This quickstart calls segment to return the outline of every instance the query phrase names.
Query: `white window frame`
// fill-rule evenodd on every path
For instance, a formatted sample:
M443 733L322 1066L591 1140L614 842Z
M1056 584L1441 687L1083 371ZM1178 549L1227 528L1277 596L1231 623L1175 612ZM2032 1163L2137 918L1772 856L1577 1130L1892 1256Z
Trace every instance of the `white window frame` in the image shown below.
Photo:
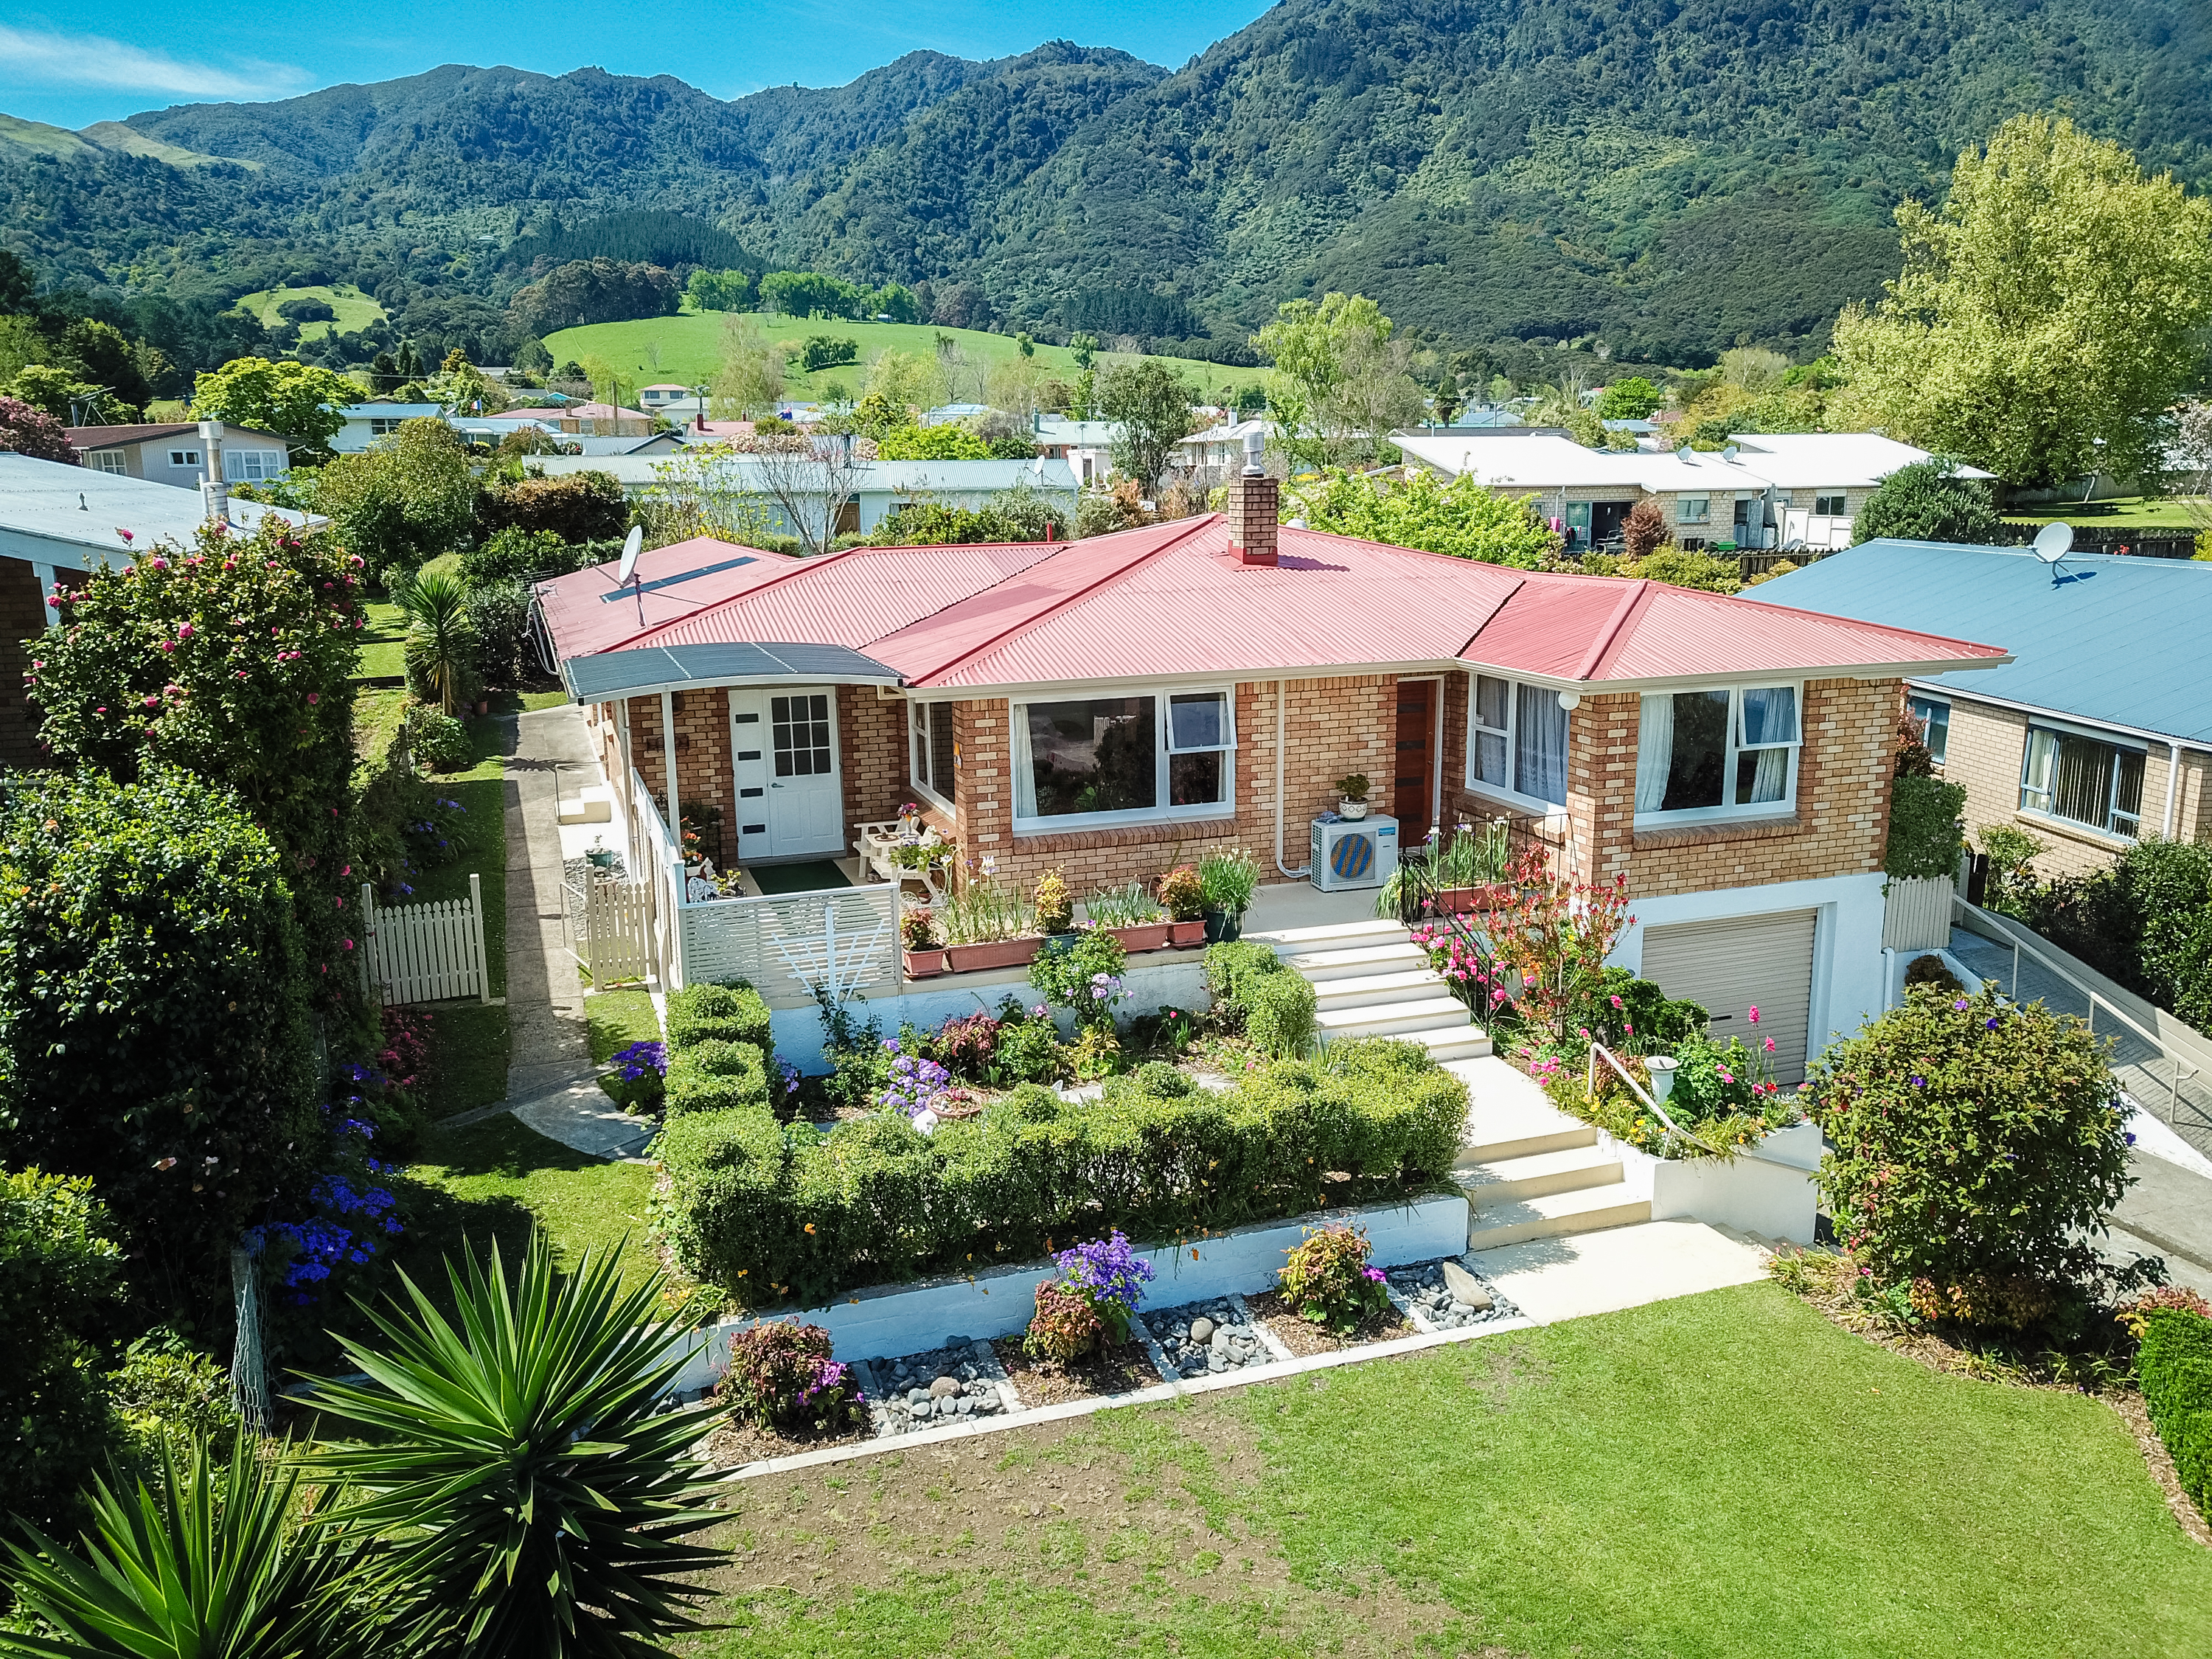
M1815 492L1812 511L1813 516L1831 517L1848 517L1847 506L1847 494L1840 489L1831 493Z
M1938 750L1929 744L1932 757L1939 769L1945 764L1949 723L1954 708L1950 699L1913 690L1908 686L1906 693L1908 712L1922 720L1923 742L1935 727L1931 716L1922 714L1913 705L1923 705L1930 711L1940 708L1943 712L1944 734L1943 750Z
M114 476L128 476L128 461L126 453L123 450L109 449L92 452L88 459L93 469L105 475Z
M933 710L939 711L946 722L953 720L951 700L908 699L908 741L909 782L919 796L949 813L957 811L951 790L939 791L933 775L926 781L924 773L932 771L930 764Z
M1015 813L1012 821L1015 835L1040 835L1215 819L1236 815L1237 794L1235 684L1223 684L1135 685L1114 688L1073 686L1009 699L1009 753L1015 769L1030 763L1024 710L1036 704L1148 697L1153 698L1156 741L1156 799L1164 803L1170 798L1170 755L1216 752L1224 755L1222 800L1182 806L1164 805L1129 811L1026 817ZM1217 694L1222 700L1224 727L1222 744L1171 750L1170 700L1174 697ZM1011 777L1016 803L1019 799L1020 781Z
M388 417L371 417L368 422L371 437L388 436L395 433L402 423L402 420Z
M1678 524L1706 526L1711 522L1711 496L1708 495L1700 496L1680 495L1676 497L1676 520Z
M2077 834L2087 834L2124 845L2140 841L2143 815L2140 786L2135 833L2112 827L2118 816L2117 803L2120 769L2117 763L2110 767L2105 789L2106 821L2099 825L2055 812L2056 779L2048 789L2033 792L2047 797L2051 806L2031 805L2028 777L2035 750L2034 738L2039 730L2054 737L2074 737L2099 744L2118 756L2135 754L2144 762L2143 787L2148 785L2148 745L2106 730L2058 720L2031 717L2024 737L2019 808L2021 816Z
M1503 737L1508 772L1517 785L1518 715L1522 687L1555 696L1550 690L1500 674L1486 674L1470 671L1468 678L1468 726L1465 736L1464 775L1468 791L1510 804L1531 816L1545 816L1564 811L1565 802L1552 802L1510 785L1485 781L1479 775L1478 737L1485 732ZM1480 681L1487 678L1506 684L1507 724L1503 729L1480 724ZM1570 714L1570 757L1571 748L1571 718Z
M167 452L169 465L173 467L198 466L201 462L201 453L196 449L173 450Z
M1803 682L1790 680L1765 680L1742 684L1677 687L1651 694L1668 696L1727 691L1729 700L1722 772L1723 799L1722 805L1649 812L1636 811L1632 817L1633 828L1665 828L1710 823L1763 819L1794 815L1797 808L1796 794L1805 725ZM1785 744L1745 744L1741 743L1744 692L1783 689L1792 690L1796 738ZM1733 790L1741 756L1771 748L1788 750L1787 774L1782 795L1775 800L1734 805L1725 799Z
M223 452L226 483L258 483L278 477L285 469L282 452L256 448L228 448Z

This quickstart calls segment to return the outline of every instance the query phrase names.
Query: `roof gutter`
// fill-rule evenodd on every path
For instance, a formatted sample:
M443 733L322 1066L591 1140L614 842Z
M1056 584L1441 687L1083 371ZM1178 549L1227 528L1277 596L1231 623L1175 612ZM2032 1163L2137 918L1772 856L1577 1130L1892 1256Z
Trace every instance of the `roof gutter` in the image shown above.
M2102 731L2166 746L2171 750L2212 754L2212 740L2179 738L2166 732L2078 714L2051 706L1992 696L1970 690L1962 690L1940 679L1929 679L1906 675L1908 684L1917 689L2032 715L2040 715L2058 722L2083 728L2086 732Z

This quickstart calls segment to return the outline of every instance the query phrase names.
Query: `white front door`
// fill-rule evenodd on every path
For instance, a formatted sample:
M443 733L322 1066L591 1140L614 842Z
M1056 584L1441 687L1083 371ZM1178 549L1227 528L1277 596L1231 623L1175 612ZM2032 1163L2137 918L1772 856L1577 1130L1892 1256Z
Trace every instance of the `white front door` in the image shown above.
M738 855L740 862L835 854L843 851L843 812L836 732L836 693L830 687L773 690L732 690L730 693Z

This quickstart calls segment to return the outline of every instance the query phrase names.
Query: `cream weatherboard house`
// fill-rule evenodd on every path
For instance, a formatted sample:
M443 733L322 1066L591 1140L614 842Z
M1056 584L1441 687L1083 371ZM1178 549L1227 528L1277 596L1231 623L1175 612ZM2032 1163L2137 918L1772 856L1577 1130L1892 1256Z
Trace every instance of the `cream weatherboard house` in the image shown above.
M1276 880L1305 881L1310 823L1336 804L1335 780L1362 772L1409 842L1454 820L1504 817L1584 878L1626 878L1638 920L1615 958L1709 1006L1723 1033L1756 1000L1786 1078L1825 1037L1885 1006L1882 861L1893 744L1904 680L2005 662L2002 650L1645 582L1532 573L1280 527L1272 479L1234 479L1229 511L1063 544L855 549L804 562L700 540L646 554L633 591L594 568L538 586L550 656L589 717L636 846L670 847L669 796L719 814L718 864L758 870L844 856L866 826L915 802L968 872L1026 883L1057 868L1076 894L1159 873L1210 848L1243 848ZM713 959L798 962L799 943L714 908L711 900L660 923L670 936L726 918ZM835 889L811 907L844 930L882 925ZM1371 914L1372 893L1346 894L1347 918Z

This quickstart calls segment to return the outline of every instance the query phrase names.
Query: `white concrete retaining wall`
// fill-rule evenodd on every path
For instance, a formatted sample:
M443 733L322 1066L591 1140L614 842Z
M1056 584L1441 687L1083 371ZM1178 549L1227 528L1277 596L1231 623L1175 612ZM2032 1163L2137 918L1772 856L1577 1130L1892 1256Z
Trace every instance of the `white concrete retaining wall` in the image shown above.
M932 1030L949 1019L981 1012L994 1012L1008 994L1032 1006L1041 1000L1019 973L905 981L901 994L855 998L850 1006L856 1018L875 1018L883 1038L895 1037L903 1022ZM1166 1005L1199 1012L1212 1006L1204 984L1202 962L1193 957L1149 966L1139 957L1123 973L1127 999L1118 1012L1123 1021ZM781 1007L772 1011L772 1036L777 1054L805 1073L819 1073L829 1069L822 1052L821 1018L815 1007ZM1072 1035L1071 1014L1058 1010L1064 1036Z
M1407 1205L1379 1205L1322 1212L1252 1224L1178 1245L1162 1245L1143 1253L1156 1269L1144 1305L1158 1307L1272 1288L1286 1250L1299 1243L1308 1227L1348 1224L1365 1230L1376 1265L1388 1267L1459 1255L1467 1248L1468 1207L1463 1194L1424 1198ZM896 1357L943 1346L953 1335L983 1340L1021 1330L1029 1323L1036 1286L1057 1271L1048 1261L1000 1268L976 1275L860 1290L826 1307L769 1316L820 1326L831 1332L836 1356L845 1360ZM718 1323L671 1387L680 1394L709 1387L726 1368L731 1335L758 1322L748 1319Z
M1638 1195L1650 1198L1652 1220L1685 1217L1805 1245L1814 1243L1817 1195L1810 1176L1821 1161L1822 1144L1818 1127L1807 1122L1774 1132L1733 1159L1661 1159L1599 1130L1599 1143L1621 1161L1624 1180Z

